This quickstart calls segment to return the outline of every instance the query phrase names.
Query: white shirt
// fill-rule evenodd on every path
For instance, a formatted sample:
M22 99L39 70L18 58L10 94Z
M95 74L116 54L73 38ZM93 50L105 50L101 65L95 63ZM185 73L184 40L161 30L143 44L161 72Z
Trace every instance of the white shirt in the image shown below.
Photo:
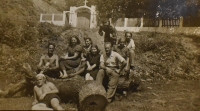
M134 40L132 39L130 39L130 41L126 47L129 49L134 49L135 51L135 47Z
M100 58L100 62L104 62L105 66L109 66L113 67L118 66L119 62L123 62L125 59L119 54L117 52L111 51L111 53L109 57L106 56L108 55L104 55L102 54Z

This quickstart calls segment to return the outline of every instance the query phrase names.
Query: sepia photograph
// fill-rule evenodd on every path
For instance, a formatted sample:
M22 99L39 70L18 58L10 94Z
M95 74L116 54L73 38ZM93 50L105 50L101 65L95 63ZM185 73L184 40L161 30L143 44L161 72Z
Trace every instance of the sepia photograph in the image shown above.
M77 111L200 111L200 0L0 0L0 110L54 110Z

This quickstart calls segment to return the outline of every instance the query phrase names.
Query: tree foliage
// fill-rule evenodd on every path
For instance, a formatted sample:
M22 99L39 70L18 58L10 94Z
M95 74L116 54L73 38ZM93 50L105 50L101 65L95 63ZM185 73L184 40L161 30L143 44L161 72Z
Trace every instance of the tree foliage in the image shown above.
M158 17L163 18L174 18L182 16L200 16L200 0L88 0L87 6L94 5L96 5L99 12L100 17L106 17L115 19L124 17L131 18L136 18L143 17L154 18ZM79 6L84 5L84 0L66 0L67 4L67 5L74 6Z

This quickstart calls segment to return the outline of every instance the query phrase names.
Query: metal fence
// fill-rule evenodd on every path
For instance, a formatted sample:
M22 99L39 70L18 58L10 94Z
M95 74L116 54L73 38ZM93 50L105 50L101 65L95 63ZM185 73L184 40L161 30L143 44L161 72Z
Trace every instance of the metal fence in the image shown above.
M162 27L179 27L180 25L180 18L168 19L170 18L166 19L162 19Z

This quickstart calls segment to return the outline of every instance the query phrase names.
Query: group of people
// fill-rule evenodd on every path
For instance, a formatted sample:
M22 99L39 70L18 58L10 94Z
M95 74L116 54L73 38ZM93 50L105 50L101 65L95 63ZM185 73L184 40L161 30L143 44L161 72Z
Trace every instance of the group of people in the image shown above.
M103 80L106 76L108 79L107 98L108 102L111 102L114 96L117 86L120 75L129 75L130 69L134 70L134 59L135 55L134 50L135 50L135 46L134 42L132 38L132 33L126 32L124 37L117 39L116 35L116 31L110 26L108 21L106 21L103 26L101 26L98 33L102 36L104 30L104 43L105 53L99 50L98 46L93 43L91 38L85 38L85 45L83 46L80 41L78 37L71 37L69 40L69 44L64 56L59 56L54 53L55 45L51 43L48 44L48 53L44 54L40 59L38 67L38 75L36 76L38 84L34 87L34 91L35 99L33 105L35 105L41 100L46 99L51 103L46 103L42 101L41 102L45 103L46 105L49 104L55 109L63 109L59 104L59 97L52 93L58 93L57 89L52 83L48 83L45 79L45 75L55 78L61 78L61 79L73 77L77 75L83 76L87 80L94 80L103 85ZM46 90L47 90L44 95L42 92ZM38 107L33 106L33 109L36 109Z

